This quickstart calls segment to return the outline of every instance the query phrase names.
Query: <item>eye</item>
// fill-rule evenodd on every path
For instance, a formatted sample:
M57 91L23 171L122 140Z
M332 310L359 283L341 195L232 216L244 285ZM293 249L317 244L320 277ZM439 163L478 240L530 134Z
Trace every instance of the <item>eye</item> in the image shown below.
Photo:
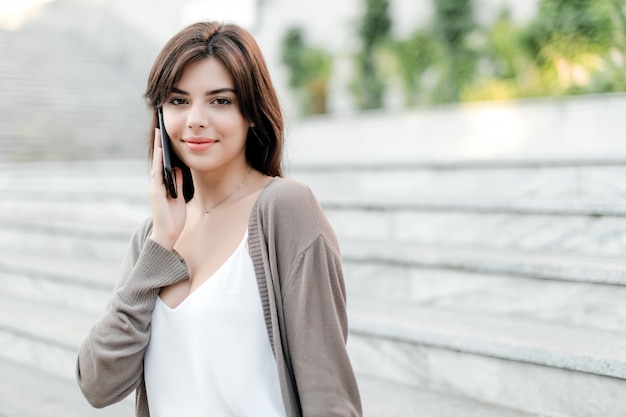
M181 98L173 98L169 100L169 103L175 106L186 104L187 102L185 99Z
M217 97L211 102L214 104L220 105L221 106L231 104L232 102L231 100L225 97Z

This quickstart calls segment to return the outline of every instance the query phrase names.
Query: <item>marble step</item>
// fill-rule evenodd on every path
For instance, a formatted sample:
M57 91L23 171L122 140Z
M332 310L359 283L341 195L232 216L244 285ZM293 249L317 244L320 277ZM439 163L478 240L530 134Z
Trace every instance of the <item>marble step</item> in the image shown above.
M567 252L573 256L582 255L622 255L626 250L626 223L623 216L603 216L583 214L562 215L511 211L507 212L476 212L453 210L454 206L448 206L448 210L439 209L429 210L403 209L395 210L369 210L361 208L337 207L325 207L325 211L339 238L353 240L460 247L479 247L496 250L503 249L526 251Z
M88 158L81 160L33 161L11 162L0 162L0 171L4 173L0 181L0 186L10 188L15 187L20 188L26 185L33 189L37 188L44 190L49 188L62 189L68 185L79 184L89 186L92 181L97 181L98 186L103 183L115 183L121 178L125 179L139 175L143 175L146 181L148 180L149 163L148 159L101 159ZM81 189L88 191L89 187Z
M591 256L561 252L519 250L515 248L500 249L476 245L454 245L444 246L437 242L422 244L403 241L399 243L383 239L380 243L372 239L355 239L338 230L338 234L347 262L357 263L370 262L397 265L409 264L414 266L469 270L476 272L497 273L540 278L616 284L624 285L626 281L626 264L619 256ZM13 250L21 250L33 253L47 253L64 254L72 258L80 257L118 261L122 258L132 232L138 223L124 226L93 223L84 225L66 222L60 223L7 221L0 218L0 247ZM340 224L335 221L334 226L340 229Z
M70 381L75 380L75 364L79 347L91 327L96 322L97 315L58 306L51 306L44 303L10 296L3 293L0 296L0 358L30 367L54 376Z
M134 405L131 398L103 409L96 409L90 406L84 398L75 382L53 376L30 367L6 360L0 359L0 408L0 416L6 417L134 417Z
M528 252L496 251L491 250L341 241L346 280L352 291L370 293L389 298L400 297L419 303L429 303L435 305L458 305L471 309L484 306L491 311L556 318L586 325L623 326L626 314L619 299L626 289L626 261L616 257L587 257ZM88 287L80 279L83 274L93 275L100 280L96 285L108 288L117 276L119 267L127 248L131 229L111 229L107 226L80 227L42 224L35 228L30 224L12 224L0 228L0 272L5 276L13 276L11 284L23 289L17 292L38 294L61 283L70 287L75 277L79 277L76 290L87 291L81 298L92 299L86 294L102 290ZM63 291L53 292L63 297Z
M609 200L551 199L520 201L505 201L500 198L417 202L368 197L336 196L321 194L319 198L340 239L448 246L482 247L491 250L514 249L524 251L564 252L589 255L621 255L626 249L626 202L618 199ZM47 218L67 221L69 219L110 224L136 224L150 213L146 193L146 174L138 168L125 167L133 173L107 176L106 164L102 164L90 175L85 176L80 173L88 168L78 166L67 170L76 170L76 175L66 176L60 172L17 179L18 173L0 181L0 190L5 196L0 202L0 219L23 220Z
M96 222L89 224L79 224L67 222L48 223L44 219L37 222L31 221L14 221L0 220L0 248L4 250L17 251L32 254L37 254L44 257L56 256L79 260L93 259L95 260L120 262L124 255L131 235L135 226L120 227L119 225L109 225Z
M564 159L556 160L542 159L482 160L456 160L442 162L430 161L409 163L351 164L347 163L319 165L294 164L288 168L289 175L307 184L317 193L350 200L368 199L380 202L389 200L425 204L430 201L463 200L477 201L488 200L523 203L552 199L571 200L622 200L626 186L623 181L626 170L626 160L623 156L614 158Z
M121 262L99 262L94 260L66 259L38 254L18 253L3 250L0 254L0 282L3 289L2 294L37 303L69 309L79 312L99 314L105 309L115 283L118 279Z
M76 353L80 342L96 319L95 315L78 314L74 311L48 307L15 298L0 296L0 361L3 371L0 380L0 412L8 407L26 413L25 417L42 417L62 415L72 416L74 412L85 413L79 415L125 415L132 412L127 400L116 406L99 411L88 408L74 382L74 368ZM452 396L421 389L370 376L359 376L359 384L362 391L365 415L375 417L455 416L462 417L528 417L536 414L513 410L457 396ZM57 381L56 389L45 388L50 381ZM41 410L42 399L50 408ZM21 403L23 398L29 398L28 404Z
M308 185L321 196L328 195L330 199L369 200L384 202L388 200L424 204L430 201L465 200L475 201L492 200L514 202L523 204L547 199L587 201L591 200L606 201L623 200L625 188L622 179L626 173L626 158L616 158L556 160L527 160L523 159L506 161L489 160L481 161L450 161L442 166L436 162L356 165L336 163L332 165L310 166L287 163L285 170L287 175ZM103 174L99 181L106 181L119 174L121 168L133 165L135 173L146 174L149 169L147 158L126 161L106 160L76 162L70 165L60 162L55 165L41 166L37 164L26 165L42 182L48 179L40 175L56 171L70 182ZM8 173L25 171L20 164L9 164L0 168ZM34 179L32 175L23 179L27 181Z
M109 417L134 417L133 401L131 397L117 404L101 409L94 409L84 400L76 384L41 372L26 366L0 359L0 368L4 370L0 376L0 416L5 417ZM454 397L418 389L366 376L359 376L358 380L362 398L365 417L533 417L538 415L521 411L511 410L466 399Z
M518 276L470 272L459 269L438 269L427 267L400 265L382 265L374 263L356 263L344 262L344 275L349 298L371 298L469 314L478 313L513 319L524 319L619 332L626 330L626 286L607 284L533 278Z
M626 223L622 216L566 215L516 213L463 212L438 210L429 211L407 210L382 211L340 207L325 207L325 211L340 241L383 242L387 244L481 248L486 251L513 251L553 253L567 253L573 257L584 256L621 256L626 250ZM42 236L43 228L60 236L66 228L69 235L75 235L81 223L87 223L85 234L93 234L95 227L101 225L113 229L131 230L151 213L144 199L146 195L108 196L77 192L60 197L52 191L48 194L23 194L32 196L31 200L16 201L10 198L0 202L0 235L12 236L19 232L26 241L30 233L36 238ZM59 222L58 226L42 226L48 222ZM129 201L125 203L122 199L127 197ZM6 239L0 236L0 242Z
M92 186L97 190L84 191L76 190L60 192L52 190L43 191L22 189L13 191L0 201L0 222L7 224L19 222L52 223L95 224L105 224L120 227L134 228L137 224L150 215L150 209L147 197L147 188L141 193L129 193L108 191L102 190L103 186L99 185Z
M26 223L31 222L36 224L47 223L45 224L61 223L78 225L83 224L90 225L94 224L107 225L117 228L123 227L132 230L150 215L150 208L146 202L135 202L130 199L136 196L128 196L128 201L124 201L125 196L121 198L113 198L106 196L90 198L83 193L75 193L71 195L66 195L56 198L47 198L48 196L30 194L30 198L26 196L20 201L7 199L0 201L0 221L6 225L18 223Z
M353 240L341 240L343 262L349 267L368 268L372 266L383 268L390 266L397 268L425 268L441 270L457 270L480 274L501 275L551 280L614 285L622 286L626 285L626 262L623 257L611 256L585 256L561 253L502 250L490 250L480 247L448 247L444 246L372 242Z
M414 257L404 258L403 249L386 247L370 256L365 249L354 250L352 245L344 245L344 276L351 297L371 297L457 311L477 312L515 318L520 317L607 330L620 330L626 327L626 308L622 300L626 297L626 286L610 280L625 267L621 262L611 265L604 259L586 262L566 258L528 257L520 262L521 254L508 254L510 264L503 263L504 254L494 254L490 260L484 252L465 251L461 256L427 248L415 248ZM0 253L0 275L5 293L17 296L93 312L100 312L104 307L119 273L122 258L99 260L57 256L6 250ZM559 265L564 275L545 276L551 265ZM527 274L532 267L545 273ZM515 270L522 264L527 270ZM493 262L490 272L488 262Z
M328 167L314 167L303 170L296 165L286 168L289 176L310 186L320 199L334 206L354 203L372 208L405 206L430 207L446 206L448 202L457 202L453 206L469 202L466 206L473 209L482 209L494 204L505 209L509 206L540 210L545 203L551 211L551 201L564 202L555 208L564 211L579 203L596 202L595 209L608 208L614 204L620 204L622 214L626 200L623 196L626 190L622 180L626 174L626 160L616 158L584 161L570 160L571 167L562 161L549 162L516 160L493 167L495 161L485 161L468 166L463 161L451 162L447 169L417 164L404 164L385 166L369 165L350 169L350 165L339 164ZM126 190L145 191L145 187L134 188L134 182L117 182L120 174L140 175L147 187L148 160L137 159L128 161L105 160L77 163L66 165L62 162L48 165L26 164L26 169L19 164L9 164L0 168L10 180L9 185L0 180L0 188L15 186L19 187L30 182L33 189L39 185L47 187L54 181L64 181L68 184L87 183L82 191L89 191L88 181L96 180L100 184L113 184Z
M357 375L358 381L363 403L364 417L532 417L557 417L525 411L508 408L464 398L418 388L364 375Z
M623 393L626 388L626 339L624 332L614 332L482 314L459 313L441 309L419 307L397 303L386 303L378 300L353 298L349 305L351 331L348 344L357 372L421 388L542 414L572 417L604 416L617 417L626 415L626 404Z
M559 279L550 279L470 271L470 266L453 269L416 257L406 260L398 256L396 263L379 261L373 258L353 259L348 245L344 251L344 275L350 296L365 296L457 311L478 312L514 318L521 317L608 330L620 330L626 327L626 307L623 302L626 297L626 286L596 282L580 282L563 277ZM0 276L5 294L12 294L16 296L97 313L102 311L118 276L121 259L101 261L8 251L2 251L0 255ZM583 275L579 277L572 275L582 262L568 271L568 265L576 265L572 259L563 259L561 267L575 279L593 278L592 272L577 271ZM602 263L605 275L611 275L606 269L609 265ZM474 259L475 265L484 266L479 259Z

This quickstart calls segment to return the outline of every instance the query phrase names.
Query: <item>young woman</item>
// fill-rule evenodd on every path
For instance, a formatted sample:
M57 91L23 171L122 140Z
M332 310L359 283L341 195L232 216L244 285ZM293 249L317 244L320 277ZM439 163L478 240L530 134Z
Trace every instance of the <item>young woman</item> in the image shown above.
M136 389L136 416L234 417L361 416L361 407L357 383L346 351L347 325L345 294L339 248L335 235L309 188L281 176L283 124L279 103L258 45L248 32L233 24L195 23L176 34L159 53L149 76L146 99L154 114L151 147L153 172L149 192L152 215L133 235L119 279L105 314L94 326L79 351L76 378L87 400L97 408L120 401ZM170 198L164 185L161 139L156 112L160 106L175 158L175 175L179 198Z

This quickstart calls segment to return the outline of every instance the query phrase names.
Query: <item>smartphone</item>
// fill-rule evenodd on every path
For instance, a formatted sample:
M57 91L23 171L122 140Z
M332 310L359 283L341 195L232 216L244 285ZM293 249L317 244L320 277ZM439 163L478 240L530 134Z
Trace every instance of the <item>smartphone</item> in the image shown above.
M163 159L164 175L164 179L169 195L173 198L177 198L177 193L175 179L172 170L172 150L169 136L166 131L163 119L163 114L162 107L158 107L157 111L158 113L159 128L161 133L161 138Z

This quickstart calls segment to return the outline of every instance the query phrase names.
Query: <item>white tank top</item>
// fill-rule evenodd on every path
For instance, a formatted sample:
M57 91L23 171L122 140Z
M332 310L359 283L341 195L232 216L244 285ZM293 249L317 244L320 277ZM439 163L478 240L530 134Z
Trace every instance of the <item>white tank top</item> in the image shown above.
M268 338L253 264L247 249L247 230L242 241L223 265L208 279L175 308L167 307L158 296L152 316L152 334L144 359L144 374L151 417L173 417L177 416L194 417L286 417L280 390L277 367Z

